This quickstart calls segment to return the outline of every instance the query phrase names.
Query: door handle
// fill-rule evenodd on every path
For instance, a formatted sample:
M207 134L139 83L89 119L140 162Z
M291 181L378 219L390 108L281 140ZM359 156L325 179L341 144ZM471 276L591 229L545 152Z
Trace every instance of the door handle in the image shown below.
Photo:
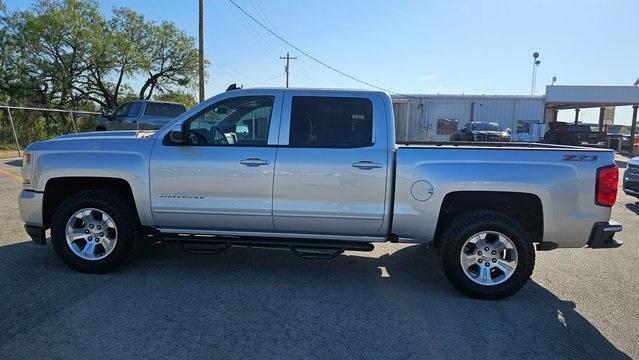
M352 166L363 170L368 170L376 168L382 168L382 164L370 161L358 161L360 162L353 163Z
M249 157L251 158L244 159L240 161L240 164L251 167L256 167L265 165L269 165L271 163L267 160L265 160L253 157Z

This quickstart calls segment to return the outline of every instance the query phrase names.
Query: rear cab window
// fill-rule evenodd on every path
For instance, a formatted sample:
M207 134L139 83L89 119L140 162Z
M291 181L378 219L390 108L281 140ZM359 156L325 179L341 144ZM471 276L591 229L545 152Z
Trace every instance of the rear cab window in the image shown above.
M363 98L328 97L304 96L293 96L292 100L289 139L289 146L294 147L319 148L356 148L373 146L373 104L369 99Z
M147 116L175 117L179 116L186 111L185 106L181 104L163 103L147 103L144 115Z

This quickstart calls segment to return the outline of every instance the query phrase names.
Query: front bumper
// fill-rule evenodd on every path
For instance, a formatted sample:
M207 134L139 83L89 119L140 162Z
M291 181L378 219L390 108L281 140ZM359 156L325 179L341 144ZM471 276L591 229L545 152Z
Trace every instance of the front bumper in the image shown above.
M18 199L19 210L22 219L25 224L35 226L43 226L43 202L44 194L40 192L29 190L22 190Z
M29 190L22 190L18 199L19 210L22 219L25 224L25 230L34 243L42 245L46 244L45 235L45 230L43 224L43 216L42 212L43 206L43 193Z
M613 237L616 232L620 232L623 228L621 224L613 221L608 222L600 222L596 223L593 227L587 244L589 248L613 248L620 247L624 243L619 240L615 240Z

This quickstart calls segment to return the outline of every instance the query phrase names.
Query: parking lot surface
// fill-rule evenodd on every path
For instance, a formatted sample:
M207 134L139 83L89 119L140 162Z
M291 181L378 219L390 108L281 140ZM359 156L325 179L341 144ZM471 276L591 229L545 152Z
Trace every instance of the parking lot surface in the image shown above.
M19 218L16 199L20 188L19 161L2 160L0 168L0 359L46 358L278 358L516 358L575 358L620 359L639 356L639 202L620 191L612 216L625 227L617 237L626 243L619 249L572 249L538 252L536 268L531 281L517 294L502 301L483 301L466 298L454 290L441 272L437 258L422 246L379 244L372 253L349 252L333 260L304 260L284 251L236 248L216 256L183 254L173 243L156 243L116 272L102 275L87 275L70 270L57 259L49 243L46 247L31 244Z

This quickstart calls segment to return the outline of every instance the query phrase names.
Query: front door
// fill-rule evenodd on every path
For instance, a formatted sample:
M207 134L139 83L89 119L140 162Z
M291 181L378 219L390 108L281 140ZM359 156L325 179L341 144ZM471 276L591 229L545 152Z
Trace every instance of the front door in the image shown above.
M380 97L374 94L367 95L355 94L351 97L320 96L316 93L309 93L309 96L286 95L283 109L281 134L276 167L273 208L275 229L279 232L311 234L360 235L381 235L385 205L389 158L386 134L386 112Z
M214 103L185 121L186 144L180 145L172 144L165 139L154 147L150 167L152 211L156 225L161 228L184 229L199 229L229 231L273 231L272 208L272 192L276 147L268 145L276 143L279 121L279 107L274 105L280 103L281 93L272 92L264 95L232 97Z
M135 130L138 128L137 123L138 116L142 105L142 103L138 102L130 102L122 105L114 111L113 115L109 122L110 127L109 130Z

